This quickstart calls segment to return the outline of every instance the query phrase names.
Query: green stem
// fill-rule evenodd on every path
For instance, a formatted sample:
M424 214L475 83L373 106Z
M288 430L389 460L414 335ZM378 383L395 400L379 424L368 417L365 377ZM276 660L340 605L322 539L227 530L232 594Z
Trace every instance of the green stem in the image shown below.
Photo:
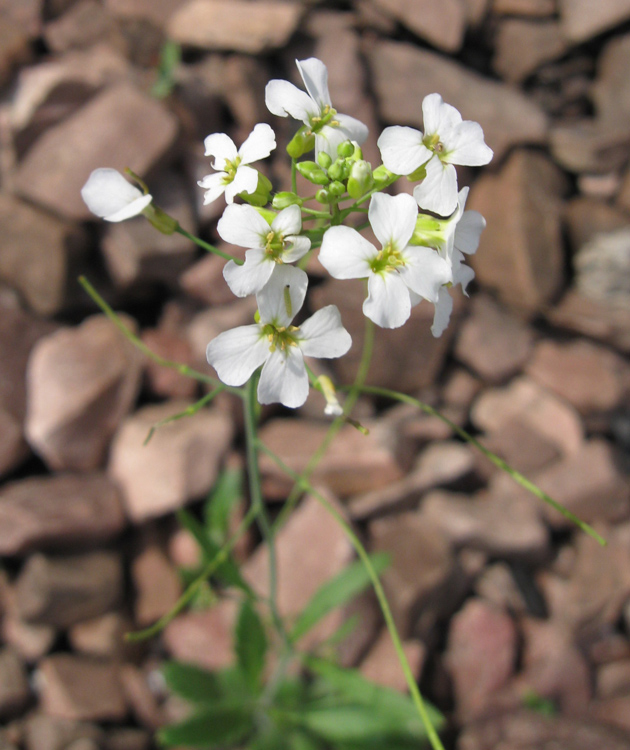
M292 158L291 163L291 180L292 192L297 195L297 161Z
M183 229L178 225L175 231L187 238L203 249L211 253L219 256L227 260L233 260L238 265L243 265L244 261L243 260L222 251Z
M179 614L191 603L200 588L228 558L237 543L255 518L257 513L256 509L252 506L242 520L234 533L221 548L213 559L209 561L202 571L188 587L171 610L150 627L140 631L125 634L125 640L131 642L142 641L157 635Z
M601 545L606 547L607 541L589 525L583 521L502 459L487 448L479 441L469 433L446 417L433 407L408 395L380 387L370 386L361 386L360 391L381 396L412 405L430 415L436 417L446 424L461 438L476 448L497 467L507 473L517 483L534 495L549 505Z
M281 616L277 606L277 564L274 537L274 532L268 517L262 494L258 455L256 414L257 410L257 378L253 375L248 382L243 399L245 428L247 465L248 472L251 506L255 512L262 535L267 545L269 564L269 606L274 626L285 645L290 642Z
M423 723L433 750L444 750L444 747L432 723L404 650L384 589L365 548L347 521L327 499L317 491L307 479L291 469L275 454L259 441L258 445L271 459L305 491L314 496L341 526L367 571L374 589L407 684L414 703Z
M155 363L162 366L173 369L183 375L204 383L223 388L223 384L218 380L196 370L187 365L163 358L155 353L137 336L123 322L120 317L105 301L85 277L81 276L78 280L87 293L102 311L131 343ZM240 393L240 389L228 388L224 389L234 393Z
M321 443L309 459L305 468L300 475L301 479L308 480L327 451L335 437L346 422L354 407L366 380L372 358L375 326L371 320L366 318L364 333L363 348L361 359L354 382L350 388L343 406L343 414L333 420ZM292 511L302 492L301 483L296 481L289 494L281 512L275 522L274 529L279 529L284 523Z

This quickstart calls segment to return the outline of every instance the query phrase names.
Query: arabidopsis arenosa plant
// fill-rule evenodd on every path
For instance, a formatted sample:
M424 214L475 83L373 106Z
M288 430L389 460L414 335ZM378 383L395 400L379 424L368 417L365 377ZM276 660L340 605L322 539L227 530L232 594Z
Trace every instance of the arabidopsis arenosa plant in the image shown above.
M305 272L291 273L297 270L284 265L279 267L265 286L256 296L260 318L258 323L233 329L220 334L207 345L207 361L214 367L221 380L228 385L239 386L247 382L257 368L263 365L257 392L260 404L280 402L289 407L300 407L308 396L309 383L303 357L336 358L345 354L351 346L351 337L342 325L338 309L333 305L322 308L298 327L292 325L293 318L300 310L304 302L308 282Z
M379 326L393 328L403 325L409 317L412 305L424 298L436 304L440 287L452 281L451 264L431 247L410 246L418 215L417 205L411 196L403 194L394 197L379 192L371 198L368 217L374 233L382 246L380 250L350 227L340 226L331 227L324 236L319 257L321 264L337 279L368 278L368 295L363 305L364 314Z
M119 222L133 217L143 212L152 203L152 195L144 194L136 187L128 182L122 174L113 168L98 168L91 173L87 181L81 190L81 195L89 210L97 216L109 222Z
M259 292L269 280L273 273L282 264L296 262L309 251L311 244L309 239L300 235L302 224L300 207L296 205L290 206L279 212L270 225L253 206L232 204L226 208L217 226L218 233L226 242L247 248L244 265L238 265L233 261L229 261L224 268L223 275L231 290L237 296L242 297ZM291 272L304 273L289 265Z
M233 203L235 196L242 192L251 194L255 192L258 184L258 171L247 165L269 156L276 146L275 133L267 123L258 123L238 151L233 139L223 133L216 133L208 136L204 141L205 155L216 157L211 167L218 171L205 177L197 184L205 189L204 204L211 203L224 193L227 204Z
M410 175L424 165L426 177L414 190L414 195L420 207L443 216L451 215L457 206L457 175L454 165L481 166L489 163L494 153L485 143L481 126L475 122L462 120L460 113L451 105L444 103L440 95L435 93L426 96L422 104L425 133L410 127L391 126L385 129L377 141L385 167L397 175Z
M303 122L306 127L306 135L314 135L316 156L323 151L334 159L337 155L337 147L343 142L349 140L362 144L368 136L368 129L361 121L347 115L340 114L333 108L328 88L328 76L327 69L323 62L315 58L295 62L308 93L304 92L288 81L275 79L270 81L266 86L265 95L266 106L272 114L283 117L290 116Z

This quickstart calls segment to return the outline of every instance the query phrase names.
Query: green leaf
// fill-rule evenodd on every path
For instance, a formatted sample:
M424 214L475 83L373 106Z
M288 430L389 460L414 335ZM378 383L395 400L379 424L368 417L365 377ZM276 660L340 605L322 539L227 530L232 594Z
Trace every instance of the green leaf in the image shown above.
M327 614L334 609L347 603L370 585L369 575L362 562L358 561L349 566L336 576L321 586L316 592L298 618L290 635L292 641L298 641ZM381 572L387 567L390 558L384 553L379 553L370 557L377 574Z
M253 691L259 688L264 667L267 648L267 640L264 627L257 613L249 601L245 601L241 607L235 631L235 650L238 664L246 678Z
M168 688L174 693L191 702L210 702L221 697L221 685L216 673L210 672L195 665L177 662L166 662L162 668L162 672Z
M360 742L372 740L376 736L386 737L393 734L400 733L400 729L392 719L386 715L374 711L371 706L357 705L339 705L326 708L315 708L302 713L300 719L304 727L328 742L334 743L343 742Z
M397 736L406 735L420 739L426 737L425 728L415 706L409 696L376 684L368 680L357 670L344 669L322 659L310 658L307 663L309 668L321 678L321 682L315 686L314 690L324 696L326 700L334 705L343 702L350 704L359 704L367 708L374 714L378 714L392 724L392 734ZM435 707L427 703L426 707L432 724L438 729L443 725L444 717Z
M204 518L207 531L216 542L221 543L226 539L230 529L230 523L231 517L237 505L243 496L243 472L241 468L224 469L219 477L204 507Z
M178 662L167 662L163 667L163 674L169 689L189 702L201 704L212 704L218 701L225 702L241 702L245 696L249 697L250 693L241 670L233 667L215 672L211 672L195 665Z
M243 704L225 703L199 710L181 722L164 727L157 733L157 739L162 745L195 748L206 748L218 745L222 747L242 741L252 730L253 724L251 708Z

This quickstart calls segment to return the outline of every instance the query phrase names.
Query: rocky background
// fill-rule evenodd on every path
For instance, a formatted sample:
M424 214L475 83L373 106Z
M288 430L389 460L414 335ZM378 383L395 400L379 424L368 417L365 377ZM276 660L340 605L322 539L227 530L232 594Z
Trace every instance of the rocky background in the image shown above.
M181 236L163 237L141 218L113 226L94 221L80 199L80 188L94 167L130 167L149 180L155 199L190 229L213 241L221 203L205 207L195 181L211 170L201 142L209 132L228 131L238 143L259 121L270 121L262 92L269 77L297 79L293 60L315 54L328 65L333 102L371 127L365 157L377 164L376 136L388 124L420 125L422 96L435 91L483 127L496 159L482 172L460 170L460 184L472 184L470 201L489 221L474 263L478 279L470 300L459 298L451 327L438 341L428 332L433 308L421 304L403 329L379 332L371 382L412 393L438 407L606 536L603 549L513 483L437 421L408 407L364 399L358 411L370 437L346 426L316 473L316 482L344 506L372 549L390 550L394 560L384 580L421 689L448 715L447 747L461 750L630 749L630 216L630 1L613 0L354 0L342 3L259 0L0 0L0 552L4 561L0 574L0 747L4 750L146 750L154 730L182 709L165 694L158 667L168 656L216 667L231 660L231 604L185 613L147 645L130 647L121 634L152 623L172 606L182 589L178 568L195 564L197 548L172 518L180 506L196 510L224 465L240 465L241 421L231 398L158 431L146 448L142 443L151 425L180 411L202 394L195 383L149 362L99 313L75 280L83 272L158 354L207 370L204 346L219 331L252 320L253 300L235 300L221 278L222 260L203 255ZM351 560L351 549L334 523L307 497L280 536L280 604L285 613L297 611L317 586ZM301 468L327 428L315 395L299 413L267 409L262 438L294 468ZM356 603L362 626L342 647L342 658L373 678L402 688L401 676L371 596ZM356 344L333 372L341 382L352 377L359 354L362 324L360 285L327 281L312 263L313 306L336 302ZM266 551L251 537L238 549L250 581L265 583ZM278 189L289 179L281 152L295 124L274 119L280 145L268 169ZM291 486L266 459L262 464L266 498L276 510ZM182 44L182 62L160 78L159 59L166 39Z

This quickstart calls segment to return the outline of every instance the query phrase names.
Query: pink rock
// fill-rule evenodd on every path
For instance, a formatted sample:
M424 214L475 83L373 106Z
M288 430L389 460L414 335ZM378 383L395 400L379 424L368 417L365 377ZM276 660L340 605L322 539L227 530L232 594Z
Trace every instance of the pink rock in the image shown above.
M447 667L451 675L459 716L465 721L481 718L490 708L499 693L504 689L516 666L518 636L512 619L505 613L478 599L470 599L451 621L445 658Z
M369 525L375 551L384 551L391 555L391 564L383 574L382 579L399 632L404 639L412 634L425 638L430 635L437 621L448 614L459 596L463 583L462 576L448 541L440 529L416 513L409 512L377 520Z
M455 345L455 355L462 362L470 367L485 381L491 383L498 383L519 371L528 359L533 345L533 334L532 330L487 296L477 295L473 298L470 314L463 323L458 333Z
M308 496L298 507L278 533L275 540L278 575L277 604L281 615L292 618L298 615L320 587L344 569L352 558L352 547L342 527L315 497ZM249 584L262 596L269 596L269 559L267 547L262 544L243 567L242 572ZM331 613L306 635L301 644L305 649L331 636L343 620L343 615L337 610ZM339 509L335 499L328 495L329 500Z
M30 149L20 164L16 177L16 185L23 196L67 218L84 219L93 217L81 199L80 190L92 170L106 165L122 171L129 165L139 175L145 174L164 154L174 141L177 130L176 118L158 102L127 83L111 86L95 97L76 113L45 132Z
M449 0L437 6L429 0L423 0L419 2L407 3L402 0L372 0L384 13L393 17L403 25L422 38L425 39L438 48L450 52L456 52L462 46L464 34L466 29L466 9L463 3L458 0Z
M33 549L92 544L104 541L116 536L124 529L126 523L119 495L116 489L103 475L97 474L82 475L59 475L51 477L24 479L4 486L0 492L0 555L22 554Z
M125 421L116 435L111 447L108 474L120 486L126 511L134 524L166 514L207 493L216 479L220 464L231 442L233 430L229 417L216 409L205 409L190 417L184 418L158 428L147 445L143 445L151 428L191 406L191 402L179 400L142 408Z
M337 496L344 497L380 487L385 487L402 476L402 471L397 462L392 445L394 437L387 425L365 422L371 433L366 436L350 425L344 426L339 432L332 446L315 469L312 479L316 484L324 484ZM283 418L276 418L267 422L260 431L260 440L295 472L302 472L311 456L325 437L328 427L327 423ZM270 457L263 453L259 456L265 495L269 498L281 499L286 496L293 485L293 480L284 473Z
M285 46L297 26L303 10L299 4L290 4L273 0L266 0L252 4L243 0L189 0L178 9L169 20L167 28L168 35L180 44L210 49L235 50L252 54L256 54L268 49Z
M590 3L586 0L560 0L559 5L561 19L564 33L573 43L585 41L618 24L630 17L630 4L625 0L603 0L598 7L598 13L594 15Z
M496 290L503 303L532 315L551 301L558 292L563 282L563 260L561 234L561 199L565 189L565 178L555 165L540 154L523 150L516 150L497 174L485 174L473 185L468 207L480 211L487 221L487 226L481 237L479 250L471 262L481 284ZM506 244L505 237L510 237L510 242Z
M401 692L406 692L408 688L404 675L388 631L383 629L378 639L359 666L364 677L380 685L397 690ZM422 642L415 640L408 640L403 643L403 648L415 678L419 681L427 650Z
M533 357L526 370L528 375L545 387L564 398L584 415L616 409L621 402L630 381L630 367L626 361L610 350L587 341L577 340L566 344L543 340L535 348Z
M155 544L149 544L134 558L131 568L131 575L135 588L136 596L134 604L135 616L135 621L139 627L145 627L152 624L164 615L171 611L177 602L182 592L181 580L177 572L161 549Z
M558 58L565 54L568 44L561 32L560 23L553 21L544 22L519 19L508 19L500 23L496 39L496 52L492 65L503 79L512 82L521 82L535 71L542 64Z
M121 689L118 666L113 663L96 661L89 658L60 653L49 657L42 661L39 668L40 694L43 711L51 716L78 721L100 720L111 721L122 721L127 714L127 707Z
M102 464L109 441L122 420L133 404L140 386L142 356L132 344L125 339L105 315L97 315L86 319L78 328L65 328L39 341L34 350L28 366L28 407L26 421L26 436L33 449L40 454L51 468L88 470L97 468ZM133 328L133 322L123 316L123 321Z

